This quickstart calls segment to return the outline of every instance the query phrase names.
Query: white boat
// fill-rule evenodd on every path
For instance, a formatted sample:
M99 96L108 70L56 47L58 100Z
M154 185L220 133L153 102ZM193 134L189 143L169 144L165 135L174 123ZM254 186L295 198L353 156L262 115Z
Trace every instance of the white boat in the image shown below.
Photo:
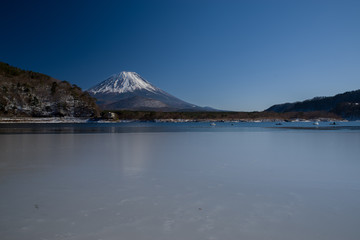
M317 121L312 124L314 125L319 125L319 122Z
M209 124L211 125L209 126L215 126L217 125L213 122Z

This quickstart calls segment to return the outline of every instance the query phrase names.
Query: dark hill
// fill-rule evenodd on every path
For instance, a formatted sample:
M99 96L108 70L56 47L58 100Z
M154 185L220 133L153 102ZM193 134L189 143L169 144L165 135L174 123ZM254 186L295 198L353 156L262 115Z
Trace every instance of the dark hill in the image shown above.
M94 117L99 115L99 111L94 99L87 92L83 92L80 88L65 81L58 80L44 74L23 70L9 65L5 63L0 62L0 116L18 116L41 117L67 116L70 117Z
M274 105L264 111L270 112L269 111L281 113L290 112L302 112L321 111L332 112L342 116L343 117L349 119L360 119L360 105L359 107L360 99L360 90L353 91L347 92L330 97L318 97L300 102L280 104Z

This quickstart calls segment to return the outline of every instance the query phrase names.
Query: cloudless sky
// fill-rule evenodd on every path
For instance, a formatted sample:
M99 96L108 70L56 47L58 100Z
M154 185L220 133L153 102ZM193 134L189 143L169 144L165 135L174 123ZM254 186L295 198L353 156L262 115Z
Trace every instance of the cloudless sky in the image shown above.
M246 111L263 110L277 103L298 101L317 96L328 96L346 91L360 89L360 1L341 0L337 1L301 0L255 0L219 1L176 0L84 1L32 1L2 0L0 7L0 60L21 68L44 73L61 80L66 80L86 89L106 79L109 75L123 71L134 71L158 87L183 100L202 106L209 106L220 109Z

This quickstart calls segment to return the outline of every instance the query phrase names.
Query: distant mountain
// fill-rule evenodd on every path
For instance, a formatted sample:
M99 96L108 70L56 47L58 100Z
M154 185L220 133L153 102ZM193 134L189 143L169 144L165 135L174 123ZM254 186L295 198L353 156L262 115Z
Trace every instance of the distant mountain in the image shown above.
M300 112L321 111L332 112L337 114L345 118L350 119L360 119L360 89L359 90L347 92L330 97L318 97L300 102L288 103L274 105L264 111L271 111L280 113L289 112Z
M175 97L153 85L138 74L134 72L126 72L125 71L113 75L97 85L87 90L90 94L98 100L97 103L102 109L111 110L141 110L164 111L214 111L214 109L200 107L190 103L188 103Z
M41 117L67 116L72 117L86 117L84 118L94 117L99 115L99 110L94 99L87 93L82 91L80 88L65 81L60 81L44 74L22 70L4 63L0 62L0 116L5 116L9 117L16 116Z

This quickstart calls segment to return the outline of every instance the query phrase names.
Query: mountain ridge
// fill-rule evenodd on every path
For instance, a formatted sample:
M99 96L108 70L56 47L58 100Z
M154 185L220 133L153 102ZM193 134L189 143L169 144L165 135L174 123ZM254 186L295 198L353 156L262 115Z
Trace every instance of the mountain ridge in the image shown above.
M292 112L300 112L321 111L332 112L337 114L347 119L353 120L360 119L360 90L349 91L332 96L324 97L316 97L302 101L290 103L277 104L272 106L264 111L271 112L269 111L281 113Z

